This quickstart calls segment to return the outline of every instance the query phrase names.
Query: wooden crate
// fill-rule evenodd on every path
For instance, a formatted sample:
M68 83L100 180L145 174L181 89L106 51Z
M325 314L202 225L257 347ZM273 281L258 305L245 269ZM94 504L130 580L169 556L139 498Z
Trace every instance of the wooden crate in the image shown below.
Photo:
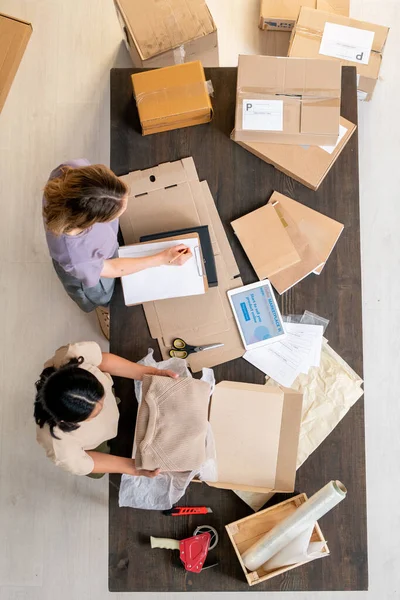
M249 572L242 561L242 554L266 533L291 514L302 504L307 500L307 495L304 493L295 497L242 519L226 525L226 529L244 573L248 584L252 586L265 581L308 562L306 561L277 569L267 574L260 567L257 571ZM330 553L324 537L317 522L310 540L314 542L323 541L325 545L322 551L327 557Z

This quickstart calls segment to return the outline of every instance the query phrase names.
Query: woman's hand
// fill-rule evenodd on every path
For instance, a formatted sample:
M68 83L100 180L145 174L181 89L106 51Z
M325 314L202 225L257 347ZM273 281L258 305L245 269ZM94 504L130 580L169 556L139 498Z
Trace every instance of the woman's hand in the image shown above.
M153 471L137 469L135 464L135 460L133 459L128 459L132 462L131 467L128 467L128 470L124 472L130 475L137 476L141 476L149 478L154 478L160 473L160 469L157 469Z
M166 265L181 266L185 264L192 256L192 252L187 246L183 244L179 244L179 245L169 248L159 254L160 260L162 265Z
M169 377L175 379L179 378L179 375L171 370L161 370L154 367L143 367L143 371L142 375L153 375Z

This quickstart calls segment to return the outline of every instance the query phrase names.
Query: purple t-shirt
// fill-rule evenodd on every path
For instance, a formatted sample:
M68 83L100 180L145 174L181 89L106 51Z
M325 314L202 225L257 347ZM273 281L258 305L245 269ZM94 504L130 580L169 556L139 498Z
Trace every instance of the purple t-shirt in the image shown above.
M118 247L118 242L117 238L119 225L119 218L107 223L98 223L77 235L65 235L55 236L45 228L48 247L51 257L68 273L75 277L88 287L93 287L99 282L104 260L112 258ZM62 164L51 172L49 179L57 178L61 173L61 167L68 166L74 168L91 165L87 159L76 159Z

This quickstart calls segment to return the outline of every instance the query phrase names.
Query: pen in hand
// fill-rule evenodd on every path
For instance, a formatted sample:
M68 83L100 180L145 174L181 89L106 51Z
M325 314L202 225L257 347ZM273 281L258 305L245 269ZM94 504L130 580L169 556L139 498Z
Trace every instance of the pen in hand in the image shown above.
M170 260L168 264L171 264L180 256L187 253L188 252L188 248L186 248L184 249L179 251L179 255L178 253L174 258Z

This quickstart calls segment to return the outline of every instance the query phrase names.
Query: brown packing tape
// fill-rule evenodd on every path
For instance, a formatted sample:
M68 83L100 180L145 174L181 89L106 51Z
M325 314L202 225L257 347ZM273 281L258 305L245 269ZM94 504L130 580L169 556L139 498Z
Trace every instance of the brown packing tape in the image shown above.
M196 96L202 96L205 90L208 95L213 96L214 91L211 80L203 81L179 86L167 87L156 90L134 94L137 106L144 100L150 98L148 97L156 98L163 102L166 101L173 101L177 99L182 99L182 95L191 97Z
M271 96L271 98L287 97L289 98L293 96L312 97L316 96L327 97L340 97L340 90L337 88L313 88L308 86L304 91L304 87L300 88L291 87L291 92L280 92L275 86L270 88L262 87L246 87L236 89L238 100L242 100L251 93L261 98L267 95Z

